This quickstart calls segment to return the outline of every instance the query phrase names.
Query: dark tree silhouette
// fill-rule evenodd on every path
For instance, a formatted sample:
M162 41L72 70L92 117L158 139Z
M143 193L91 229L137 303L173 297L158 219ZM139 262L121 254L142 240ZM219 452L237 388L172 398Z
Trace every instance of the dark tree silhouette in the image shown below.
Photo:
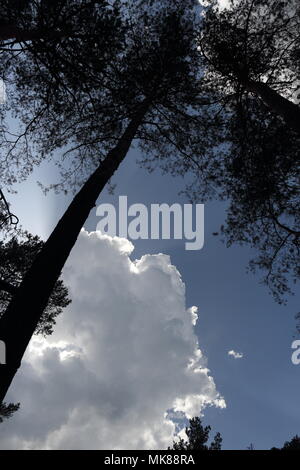
M143 163L149 170L158 165L172 174L193 174L194 178L185 190L192 202L219 198L228 202L226 223L220 230L229 247L234 243L251 245L258 255L249 264L251 271L262 270L264 282L278 302L284 302L300 276L300 206L299 202L300 184L300 158L299 107L297 97L299 90L300 11L299 2L291 1L242 0L238 2L231 2L231 8L220 12L216 9L217 1L210 1L204 17L199 42L205 69L202 84L202 104L207 106L207 122L199 121L198 116L182 113L182 119L170 124L178 135L190 137L181 142L181 161L170 153L166 159L162 158L164 141L160 143L154 156L152 150L143 158ZM198 120L198 139L194 138L195 132L192 128Z
M6 229L8 225L12 225L15 226L17 225L19 221L18 217L11 212L9 204L2 190L0 188L0 229Z
M18 232L19 236L14 236L8 241L0 241L0 258L1 262L0 271L0 319L12 298L16 293L19 286L25 274L31 265L34 259L42 248L44 243L41 239L26 232ZM43 334L44 336L52 334L57 317L62 311L71 301L68 297L68 290L64 285L62 280L58 280L51 294L47 305L39 321L35 331L36 334Z
M285 442L284 446L283 446L282 450L300 450L300 437L297 435L296 435L289 441Z
M300 8L298 0L242 0L238 2L230 0L230 7L220 12L216 0L211 0L204 23L201 42L202 51L206 58L208 67L208 72L213 80L226 90L236 92L239 96L252 94L260 99L276 114L282 117L291 128L300 133L300 107L294 102L300 90L299 82L300 20Z
M34 41L46 41L59 40L64 37L73 37L80 33L80 23L77 24L77 29L74 28L75 24L72 21L75 17L80 20L86 19L88 14L94 14L97 7L99 12L101 8L108 5L108 1L86 0L40 0L36 1L28 0L2 0L0 7L1 18L0 23L1 30L0 35L0 41L7 41L3 47L4 51L7 46L23 44L23 46L30 42L34 50L37 45ZM105 31L109 34L109 30ZM103 23L104 27L107 26Z
M79 160L74 163L73 173L78 174L78 168L85 167L86 172L80 183L85 181L87 174L91 172L93 162L95 168L99 158L100 142L106 142L106 147L102 151L102 157L120 136L121 128L106 125L111 118L110 112L120 113L120 109L114 109L111 103L114 96L109 84L120 79L110 68L116 63L124 48L124 31L125 25L121 23L119 1L113 9L107 0L100 2L92 0L17 1L1 1L0 16L7 24L13 25L10 39L2 41L0 68L1 76L4 80L9 98L1 113L0 140L2 153L1 172L2 185L14 183L18 177L25 178L32 169L34 164L39 164L55 148L59 148L71 141L76 147L78 138L82 141L84 132L87 142L95 144L90 157L85 164ZM5 120L7 111L22 120L23 125L20 131L8 127ZM102 123L107 140L95 134L101 127L94 122L96 114ZM34 149L30 144L41 142L42 138L46 145ZM105 103L104 90L113 95ZM23 32L16 39L13 33L16 29ZM27 140L30 133L31 141ZM113 143L109 138L114 137Z
M23 52L18 54L14 48L3 53L8 67L5 76L9 90L11 76L13 79L12 107L25 124L25 154L28 149L27 137L29 132L42 158L56 149L68 145L65 155L73 154L76 158L70 172L78 176L93 172L86 181L48 239L39 252L0 321L0 338L5 341L7 349L7 365L0 368L0 400L2 400L20 364L21 359L42 315L55 284L84 223L102 190L125 157L134 139L156 143L163 136L169 137L175 152L177 135L173 135L163 126L171 119L190 107L199 93L199 55L195 44L196 25L193 7L198 2L173 2L171 8L169 2L142 2L116 2L113 10L106 1L99 7L98 2L81 2L94 4L94 9L84 16L69 15L68 19L76 34L66 36L54 47L50 40L33 39ZM17 150L18 139L12 143L7 139L8 154L18 162L25 156L23 147L21 157ZM109 35L104 32L103 22L113 28ZM161 129L155 138L153 132ZM24 308L28 314L24 318Z
M290 441L286 441L284 444L282 448L278 448L274 447L269 450L274 451L299 451L300 449L300 437L297 435L295 435Z
M10 418L19 408L20 404L15 404L11 403L7 404L4 402L2 403L0 403L0 423L1 423L6 419Z
M0 370L0 401L4 397L31 337L36 328L63 267L83 225L101 192L127 154L135 139L145 154L144 164L150 169L154 162L173 174L194 173L197 179L188 190L190 197L203 200L212 197L231 199L227 226L223 230L229 242L249 243L259 249L260 257L253 265L268 270L264 281L280 296L288 291L285 273L291 269L296 279L299 275L299 215L297 211L299 164L299 133L276 109L238 82L238 90L225 73L214 68L204 73L204 65L210 67L212 60L199 36L199 24L193 13L197 1L146 1L108 2L62 0L58 2L23 2L19 14L5 18L8 31L2 41L0 72L4 78L10 98L7 108L23 122L23 130L17 135L6 127L3 119L0 128L1 149L4 157L1 163L2 177L5 185L25 177L35 164L62 148L67 168L62 167L62 180L55 188L83 185L25 275L19 288L0 321L0 336L7 344L8 367ZM275 78L271 90L285 97L284 81L277 87ZM286 141L281 145L278 139L283 132ZM295 92L294 81L288 99ZM30 312L25 319L21 312Z
M209 435L211 428L210 426L203 427L200 417L195 417L189 420L189 426L185 430L188 439L186 441L180 437L179 441L174 441L172 449L184 451L185 450L221 450L222 439L220 433L216 434L213 441L211 443L209 447L207 443Z
M260 0L243 0L239 2L232 1L229 9L217 11L215 1L210 2L212 6L207 12L200 42L207 66L207 80L212 83L228 97L227 106L230 116L226 135L231 150L222 157L225 162L223 175L218 180L225 180L226 196L231 201L226 226L222 229L230 245L235 242L251 244L260 254L250 264L250 269L261 268L265 273L263 281L267 285L278 302L284 302L286 293L291 293L290 283L296 282L300 276L300 206L299 202L300 182L300 157L299 153L300 135L299 77L300 67L299 55L300 47L300 5L298 1Z

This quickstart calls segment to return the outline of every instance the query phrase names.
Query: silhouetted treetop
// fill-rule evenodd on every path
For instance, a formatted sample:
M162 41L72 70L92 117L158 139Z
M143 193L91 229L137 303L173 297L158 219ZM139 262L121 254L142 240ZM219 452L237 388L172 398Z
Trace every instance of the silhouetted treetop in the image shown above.
M14 404L12 403L6 404L5 402L1 402L3 403L0 403L0 423L1 423L5 420L3 419L8 419L19 409L20 405L18 402L18 404Z
M295 435L290 441L286 441L283 446L282 448L278 448L274 447L270 449L273 451L280 451L278 450L285 451L299 451L300 449L300 437L297 435Z
M0 330L7 347L7 365L0 369L0 401L4 397L17 370L27 346L40 321L64 265L84 223L103 189L128 153L134 139L153 141L151 130L160 130L154 141L170 139L167 122L170 118L175 119L195 101L198 107L203 106L194 99L202 94L199 85L199 62L201 58L195 41L198 3L191 0L184 3L177 1L171 2L113 2L93 5L95 9L103 8L98 22L97 10L87 15L84 8L67 18L73 29L62 37L41 37L20 41L21 51L15 44L2 50L4 78L8 91L7 111L13 111L23 124L24 130L19 136L2 126L3 180L8 184L31 171L33 166L47 156L52 157L55 150L63 149L65 157L69 156L63 182L67 188L85 182L24 275L20 285L0 320ZM176 152L179 147L176 141L182 137L175 132L168 144ZM35 2L34 14L39 15L44 2ZM109 36L104 33L108 24L113 30ZM76 34L82 26L84 34ZM15 171L19 165L19 176Z
M13 236L7 241L0 241L0 258L1 262L0 269L0 318L5 311L12 297L16 293L17 289L21 282L24 275L29 268L37 254L41 249L44 243L39 237L31 235L27 232L19 232L19 236ZM35 332L37 334L43 334L44 336L52 334L57 317L62 311L71 301L68 297L68 291L62 280L58 280L49 299L48 304L40 320ZM26 315L25 310L22 314Z
M202 51L206 59L207 73L214 84L230 93L234 90L239 96L253 94L263 100L272 110L283 118L289 126L300 132L300 109L295 103L299 103L298 95L300 90L299 80L300 22L300 6L297 0L284 1L280 0L242 0L238 1L230 0L230 7L219 11L217 1L213 0L208 2L211 6L206 13L200 42Z
M178 441L174 441L172 449L181 451L188 450L195 450L199 451L210 450L221 450L222 439L220 433L216 434L213 441L211 443L209 447L207 444L211 427L209 426L203 427L200 417L195 417L189 420L189 426L187 426L185 430L187 437L187 442L182 437Z
M58 7L47 2L34 2L29 14L25 12L21 29L32 29L32 22L40 30L44 31L44 36L22 44L22 52L9 45L2 53L1 70L10 99L7 105L23 123L23 132L16 139L3 124L2 147L5 157L3 173L7 181L11 181L11 171L7 168L8 154L11 163L19 163L19 174L26 176L32 168L33 163L37 163L58 149L64 148L64 156L72 160L61 164L65 186L81 183L91 171L115 144L139 105L146 96L151 102L146 128L160 129L164 133L165 118L162 111L172 115L178 111L170 105L188 108L199 94L199 56L195 39L198 20L194 8L197 2L190 0L183 5L177 1L171 3L119 1L98 3L86 0L81 2L67 1L58 2L60 15L56 15ZM143 140L151 139L144 131L135 136ZM52 34L60 30L64 36Z
M221 230L229 246L234 243L247 244L255 248L257 255L250 263L250 270L260 269L263 273L262 281L266 284L278 302L284 302L300 275L300 214L299 209L300 167L300 109L297 99L299 88L299 61L295 59L299 54L300 22L300 11L298 2L286 2L258 0L242 0L238 2L232 2L229 9L218 11L216 0L205 3L209 5L204 11L203 22L199 30L198 44L202 55L201 97L202 107L200 112L191 106L188 113L184 109L172 120L165 112L168 127L164 126L165 138L160 140L153 149L144 142L142 163L151 170L158 165L165 171L175 175L187 175L192 179L185 191L192 202L205 201L218 198L228 202L227 219ZM166 142L175 135L178 152L174 154Z
M283 450L300 450L300 437L297 435L295 435L290 441L286 441L282 449Z

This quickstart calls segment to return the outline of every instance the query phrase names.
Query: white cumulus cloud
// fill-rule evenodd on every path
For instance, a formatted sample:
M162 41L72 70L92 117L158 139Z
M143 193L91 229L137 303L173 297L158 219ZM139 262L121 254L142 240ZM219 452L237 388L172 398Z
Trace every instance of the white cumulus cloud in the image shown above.
M233 357L235 359L240 359L244 357L243 354L244 353L237 352L233 350L229 350L231 351L228 351L228 355Z
M192 307L188 309L189 314L190 312L192 324L195 326L197 322L198 318L198 307L194 306L192 306Z
M225 401L218 393L213 379L207 367L207 361L200 350L194 328L197 318L197 308L185 309L185 287L178 272L166 254L147 255L133 262L130 257L134 246L129 241L95 232L89 233L83 230L64 270L63 275L73 301L59 320L54 334L48 339L34 337L8 397L9 401L21 402L21 410L0 426L0 448L9 449L166 449L172 442L175 425L170 418L173 414L188 417L201 414L206 406L225 407Z

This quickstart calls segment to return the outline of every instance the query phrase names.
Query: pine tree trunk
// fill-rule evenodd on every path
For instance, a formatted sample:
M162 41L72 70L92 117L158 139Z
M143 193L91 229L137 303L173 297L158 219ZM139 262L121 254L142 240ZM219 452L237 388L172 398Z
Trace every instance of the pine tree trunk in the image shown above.
M288 126L300 133L300 107L294 103L283 97L278 93L273 90L266 84L260 82L251 81L243 83L247 90L251 91L263 100L268 107L283 118Z
M25 351L46 306L55 284L67 259L90 212L95 205L99 195L126 155L141 123L150 105L150 99L144 99L115 148L110 151L105 159L93 173L73 200L26 274L21 284L0 321L0 339L6 344L6 365L0 365L0 403L2 402L18 368Z

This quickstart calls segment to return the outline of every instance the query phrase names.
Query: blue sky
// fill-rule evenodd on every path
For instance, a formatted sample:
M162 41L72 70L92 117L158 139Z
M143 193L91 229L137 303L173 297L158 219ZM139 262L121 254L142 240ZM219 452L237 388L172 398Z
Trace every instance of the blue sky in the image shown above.
M199 306L199 319L196 330L202 352L207 358L207 363L215 382L218 391L226 400L227 409L219 409L213 406L206 408L204 412L204 423L212 425L212 432L221 431L224 449L245 449L251 442L257 450L281 445L300 431L300 411L298 405L300 367L291 363L291 342L297 337L295 315L299 309L299 289L286 307L277 305L264 286L259 285L259 275L246 274L246 265L253 254L247 246L227 248L212 233L218 230L225 217L225 204L214 202L205 206L205 247L199 251L185 251L183 241L177 240L143 240L134 241L135 249L130 258L134 259L146 254L164 253L170 255L172 264L179 270L186 287L186 306ZM127 195L129 204L142 203L149 207L151 203L186 203L185 197L177 195L184 186L183 178L173 178L156 171L150 175L136 164L137 150L131 151L113 179L117 186L113 196L104 191L98 202L110 202L117 207L118 195ZM24 227L46 238L64 210L70 197L56 196L51 193L45 197L35 182L36 178L46 182L57 177L55 170L48 165L43 165L28 182L20 185L19 194L11 197L12 209L19 216ZM88 231L95 231L98 220L93 210L85 226ZM235 359L227 354L232 350L243 353L243 358Z
M257 450L279 446L300 431L299 389L300 367L291 363L292 341L297 338L295 314L299 311L299 288L286 306L277 305L264 286L260 285L260 275L246 274L246 267L254 253L247 247L227 247L211 233L218 231L225 218L226 203L212 202L205 205L205 244L201 251L186 251L182 240L134 240L134 252L123 255L124 243L103 241L95 248L98 240L85 236L79 237L78 248L65 272L65 277L70 283L73 302L59 319L55 333L48 343L35 338L9 393L8 400L21 402L21 410L0 427L0 448L96 448L108 446L138 448L165 443L173 428L164 423L161 430L163 405L155 407L155 402L166 402L174 383L182 397L197 392L211 399L211 405L203 410L203 422L212 426L212 434L219 431L223 437L223 449L244 449L252 443ZM128 204L143 203L149 208L152 203L183 204L188 201L179 193L184 187L184 180L179 177L173 178L156 171L150 174L136 164L138 149L130 152L113 179L116 188L113 196L105 189L98 203L113 203L117 208L119 195L128 196ZM26 182L16 186L19 194L8 196L12 210L19 218L23 228L46 239L65 210L72 196L49 194L45 197L35 180L48 184L57 182L57 170L46 162ZM166 319L160 323L158 315L168 314L173 305L178 326L182 314L182 329L188 332L184 341L175 344L167 343L164 350L160 328L168 324ZM197 338L204 357L201 367L209 367L213 385L204 371L198 382L183 373L183 366ZM124 294L127 288L117 270L124 272L129 281L127 255L133 260L149 255L140 264L140 292L134 292L134 286L128 284L129 297ZM190 306L198 306L199 319L194 329L184 316ZM157 253L168 255L185 283L185 295L179 283L179 275L170 269L167 258L154 258ZM98 220L94 209L85 225L86 231L95 232ZM83 351L81 326L84 336L95 341ZM126 360L136 358L135 351L142 354L141 365ZM243 355L238 360L228 354L231 349ZM216 406L220 396L226 400L226 408ZM93 284L95 298L88 298L89 284ZM89 253L100 254L104 257L87 260ZM94 275L84 275L90 261ZM169 357L174 369L178 361L178 370L167 370ZM152 323L145 318L149 312L156 316ZM152 354L153 344L159 349L158 355ZM96 332L93 337L87 333L94 328ZM126 326L127 318L132 318L132 324ZM103 332L108 331L112 339L105 337ZM142 337L136 343L134 333ZM227 0L219 0L221 5L227 5ZM131 376L136 379L131 389ZM180 305L183 296L186 308ZM153 357L162 359L153 364ZM137 439L144 430L147 435ZM186 386L179 383L186 378ZM168 340L174 336L165 334Z

